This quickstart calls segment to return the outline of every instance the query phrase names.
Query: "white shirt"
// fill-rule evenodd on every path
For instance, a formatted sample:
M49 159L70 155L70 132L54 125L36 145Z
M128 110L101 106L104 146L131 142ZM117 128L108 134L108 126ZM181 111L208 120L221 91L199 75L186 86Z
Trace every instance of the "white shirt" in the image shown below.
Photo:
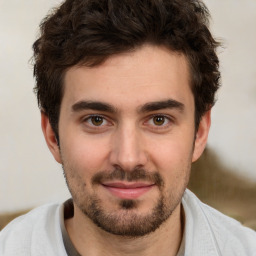
M248 228L244 227L238 222L224 215L210 207L204 204L190 191L186 190L182 199L182 203L185 214L185 229L182 244L178 255L193 256L256 256L256 232ZM63 205L55 204L51 204L39 207L27 214L16 219L4 228L0 234L0 256L67 256L62 236L61 227L61 222L64 218L64 212Z

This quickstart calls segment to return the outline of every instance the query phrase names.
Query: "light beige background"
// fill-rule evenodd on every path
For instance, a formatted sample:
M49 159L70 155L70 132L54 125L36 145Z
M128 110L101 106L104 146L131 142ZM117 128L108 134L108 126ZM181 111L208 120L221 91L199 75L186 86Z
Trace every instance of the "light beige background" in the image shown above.
M57 0L0 0L0 213L8 211L30 208L47 202L63 200L69 196L62 174L62 168L55 163L46 146L40 129L40 117L35 97L32 91L34 84L32 76L32 68L29 62L32 53L31 46L35 39L38 31L38 25L50 8L61 2ZM213 110L212 119L212 128L210 134L208 146L213 149L223 163L240 175L256 182L256 28L256 0L204 0L212 15L212 30L215 36L222 39L225 47L219 51L221 63L222 79L223 86L219 92L218 101Z

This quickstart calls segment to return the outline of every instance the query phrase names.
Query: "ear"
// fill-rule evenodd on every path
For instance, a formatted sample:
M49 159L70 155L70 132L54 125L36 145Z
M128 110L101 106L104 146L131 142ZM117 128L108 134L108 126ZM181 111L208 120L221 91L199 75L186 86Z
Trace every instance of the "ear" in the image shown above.
M192 162L194 162L200 157L204 150L206 145L210 127L211 123L211 110L208 110L202 117L196 135L194 147L194 150L192 158Z
M47 115L42 111L41 112L41 125L42 129L47 145L55 159L58 163L61 163L61 160L59 147L58 142L56 138L55 134L49 121L49 119Z

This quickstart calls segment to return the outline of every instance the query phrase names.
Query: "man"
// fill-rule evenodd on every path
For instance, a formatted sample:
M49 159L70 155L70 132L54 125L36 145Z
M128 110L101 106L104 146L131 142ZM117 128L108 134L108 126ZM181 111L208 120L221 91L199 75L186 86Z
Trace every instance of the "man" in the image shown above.
M192 192L186 190L189 179L191 164L199 158L205 147L210 126L210 112L219 83L218 59L215 52L218 45L208 30L208 11L199 0L67 0L41 23L41 37L33 44L34 52L36 85L35 89L41 111L42 129L48 146L56 161L63 166L64 173L72 198L62 205L53 204L40 207L15 220L2 231L0 239L0 255L137 255L256 255L256 233L200 202Z

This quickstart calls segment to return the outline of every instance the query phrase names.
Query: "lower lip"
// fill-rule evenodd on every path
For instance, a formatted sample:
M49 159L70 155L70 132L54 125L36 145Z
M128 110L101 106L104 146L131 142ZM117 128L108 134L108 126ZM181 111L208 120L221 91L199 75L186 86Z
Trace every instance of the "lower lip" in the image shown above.
M150 186L134 188L120 188L114 187L104 186L111 194L121 199L136 199L138 198L152 189L153 185Z

